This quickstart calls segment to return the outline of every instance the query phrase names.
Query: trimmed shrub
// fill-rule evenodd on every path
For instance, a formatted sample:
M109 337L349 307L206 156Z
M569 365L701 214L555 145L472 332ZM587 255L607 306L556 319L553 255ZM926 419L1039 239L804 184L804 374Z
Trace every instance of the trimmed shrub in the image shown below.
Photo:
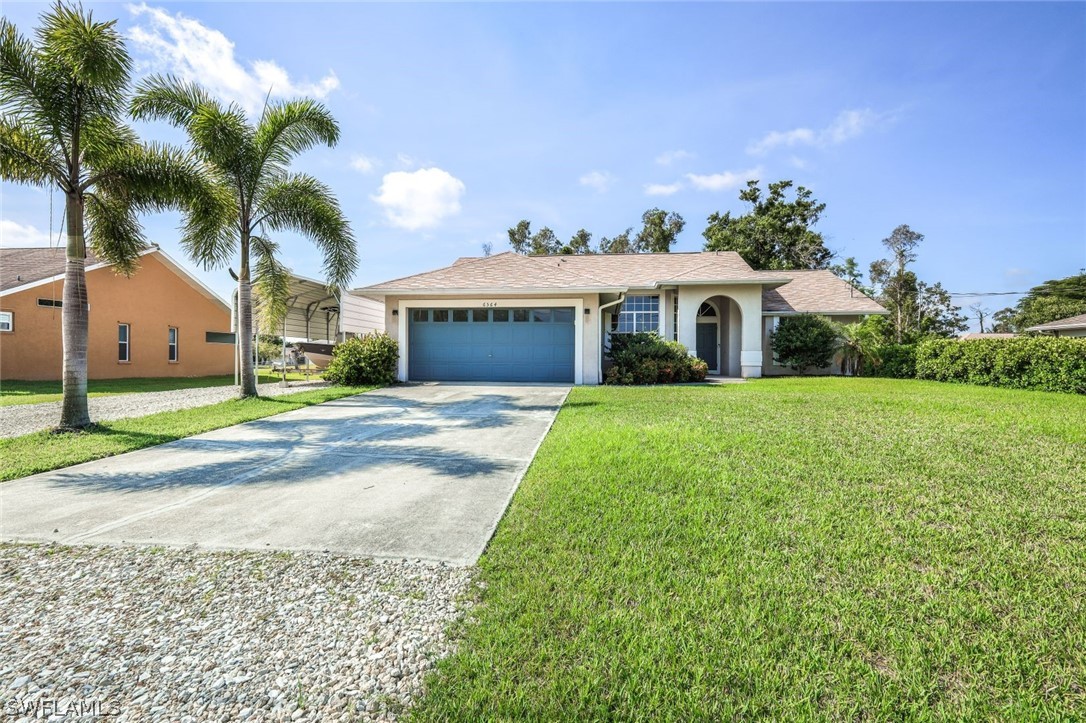
M934 339L921 342L916 349L916 378L1002 387L1086 394L1086 339L1046 337L1039 336L1004 339L950 340Z
M904 379L911 379L916 377L916 355L917 349L915 344L890 344L879 347L876 352L878 363L868 367L866 371L868 376Z
M642 332L631 334L613 334L610 338L609 357L613 363L605 375L605 384L634 385L693 382L704 380L708 370L707 363L690 355L686 347L674 341L665 341L655 334Z
M830 366L839 345L838 332L833 323L823 317L810 314L800 314L795 316L782 318L771 338L771 345L776 357L782 365L787 366L794 370L803 371L811 368L820 369Z
M353 338L336 345L333 350L333 357L327 369L323 374L323 378L335 384L349 386L374 385L386 385L395 382L398 359L398 343L385 333L371 333L359 338Z

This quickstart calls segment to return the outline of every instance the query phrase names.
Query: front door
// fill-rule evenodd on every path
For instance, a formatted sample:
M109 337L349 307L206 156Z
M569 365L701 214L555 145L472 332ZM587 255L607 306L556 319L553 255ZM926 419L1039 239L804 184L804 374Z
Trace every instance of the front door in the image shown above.
M719 372L718 360L717 327L716 319L710 322L700 320L697 324L696 343L696 355L707 363L710 372Z

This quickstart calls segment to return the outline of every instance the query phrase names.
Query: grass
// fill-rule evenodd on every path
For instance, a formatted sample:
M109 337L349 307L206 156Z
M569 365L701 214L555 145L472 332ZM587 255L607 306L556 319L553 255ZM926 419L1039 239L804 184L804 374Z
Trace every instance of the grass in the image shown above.
M372 388L328 387L283 396L227 401L211 405L98 424L92 431L73 434L55 434L45 431L13 438L0 439L0 482L114 455L187 437L213 430L364 392Z
M130 393L165 391L233 385L234 375L217 375L219 376L190 377L140 378L92 380L88 382L88 396L96 397ZM58 401L62 398L62 385L60 381L29 381L5 380L0 382L0 406L31 404ZM272 372L268 367L259 370L258 383L275 383L281 381L281 374ZM301 372L287 372L288 381L303 381L307 377ZM311 378L317 379L320 375L314 374Z
M787 379L708 387L574 388L480 563L481 603L462 626L459 651L440 664L414 717L425 720L1082 720L1086 706L1086 397L896 380Z

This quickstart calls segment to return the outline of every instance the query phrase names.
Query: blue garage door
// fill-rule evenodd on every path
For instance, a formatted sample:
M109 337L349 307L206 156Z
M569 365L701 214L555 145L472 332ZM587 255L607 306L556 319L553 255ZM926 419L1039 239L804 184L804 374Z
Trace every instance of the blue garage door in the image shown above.
M410 380L473 381L574 382L575 325L573 308L495 308L491 309L412 309L409 324L408 374Z

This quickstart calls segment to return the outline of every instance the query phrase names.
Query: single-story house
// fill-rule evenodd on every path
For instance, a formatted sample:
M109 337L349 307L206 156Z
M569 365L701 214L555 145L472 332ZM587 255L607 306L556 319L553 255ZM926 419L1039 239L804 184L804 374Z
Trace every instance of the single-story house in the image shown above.
M158 248L149 248L140 255L138 270L129 277L116 272L112 266L90 255L86 261L86 280L89 305L88 376L92 379L135 377L189 377L232 374L234 366L234 336L231 332L231 312L229 304ZM61 324L65 260L64 248L1 248L0 253L0 380L56 380L62 377L63 352Z
M1071 317L1050 322L1028 328L1027 331L1038 332L1060 337L1086 337L1086 314L1082 314Z
M708 363L711 374L751 377L792 372L774 363L768 341L781 317L812 312L846 323L887 310L829 271L755 271L735 252L524 256L508 252L491 256L462 258L443 268L357 289L351 293L384 300L386 331L400 342L399 379L403 381L529 381L597 384L602 381L605 351L611 334L648 331L679 341Z
M962 341L972 340L993 339L1001 339L1014 338L1018 336L1016 333L1000 332L969 332L959 336L958 339Z

